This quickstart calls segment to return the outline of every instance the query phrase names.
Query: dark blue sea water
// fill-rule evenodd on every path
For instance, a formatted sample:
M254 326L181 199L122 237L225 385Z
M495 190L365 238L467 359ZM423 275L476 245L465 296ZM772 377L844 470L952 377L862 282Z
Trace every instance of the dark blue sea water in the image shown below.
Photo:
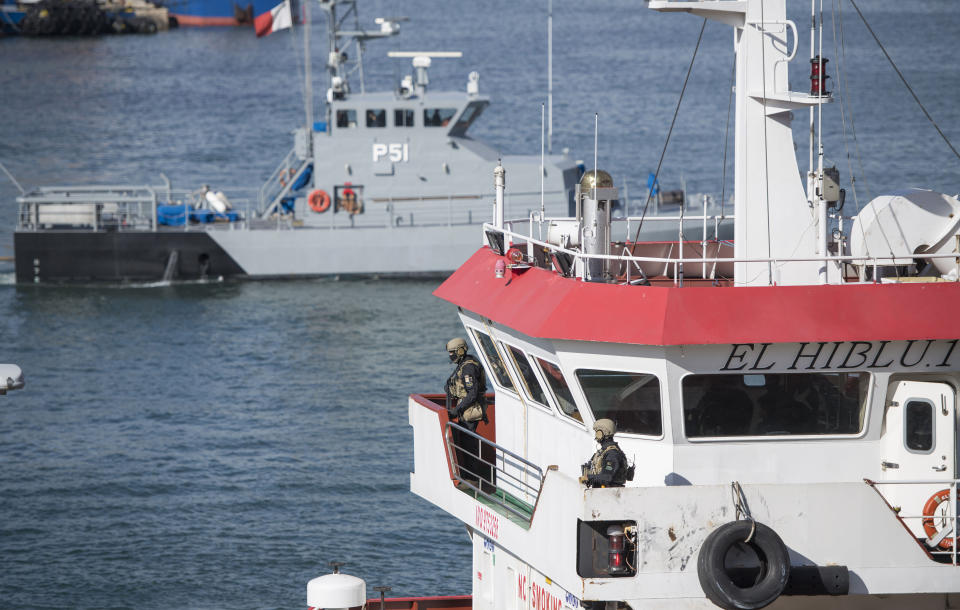
M459 331L455 309L431 296L435 281L331 281L204 284L116 288L13 286L9 266L0 281L0 361L17 362L26 371L27 389L0 398L0 608L302 608L305 584L332 560L347 561L348 571L402 595L469 593L469 547L463 527L408 491L412 452L405 396L439 388L449 369L442 344ZM25 186L57 183L158 182L161 170L182 187L259 185L293 144L289 133L303 115L293 37L283 33L260 39L241 29L180 30L154 36L0 41L0 159ZM691 16L654 14L638 1L555 1L555 144L592 164L594 112L600 112L600 164L637 196L657 162L701 23ZM387 50L462 50L464 60L435 62L430 78L436 86L461 88L474 68L494 102L473 133L507 152L539 153L540 104L547 92L545 2L446 3L413 0L360 5L364 16L407 14L402 37L368 47L367 87L389 87L408 67L385 58ZM862 164L856 184L871 195L902 186L926 186L954 194L960 189L960 165L902 86L847 1L843 3L846 73ZM950 1L859 1L888 50L948 137L960 144L959 5ZM721 190L723 144L731 63L731 31L709 23L661 172L661 184L715 193ZM11 255L16 189L0 175L0 256ZM836 103L825 121L827 158L850 180ZM836 89L838 56L829 28L823 37ZM809 2L790 2L790 17L805 26ZM792 89L804 90L805 67L793 64ZM801 32L800 58L808 56L808 34ZM798 134L803 137L806 115L798 115Z

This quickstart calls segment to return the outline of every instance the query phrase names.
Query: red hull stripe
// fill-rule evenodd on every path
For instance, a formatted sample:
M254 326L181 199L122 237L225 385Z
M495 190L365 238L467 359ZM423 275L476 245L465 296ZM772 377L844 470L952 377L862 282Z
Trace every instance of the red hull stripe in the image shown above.
M171 16L176 17L177 21L180 26L230 26L247 25L241 24L233 17L204 17L192 15L184 15L171 13Z
M494 266L499 257L485 247L480 249L436 290L433 295L529 336L543 338L650 345L686 345L731 343L949 339L960 338L960 282L931 283L745 287L645 287L589 283L562 277L553 272L533 267L521 273L507 272L506 278L496 280Z

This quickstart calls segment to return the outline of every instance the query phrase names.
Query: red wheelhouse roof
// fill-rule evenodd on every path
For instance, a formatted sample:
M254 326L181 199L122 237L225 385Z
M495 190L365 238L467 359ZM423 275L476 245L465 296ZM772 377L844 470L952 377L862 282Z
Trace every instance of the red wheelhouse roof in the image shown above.
M960 282L796 286L722 287L631 286L586 282L561 276L551 270L532 268L519 272L507 269L506 278L496 279L494 266L502 258L483 246L436 290L433 295L532 337L652 345L684 345L734 343L899 340L960 338Z

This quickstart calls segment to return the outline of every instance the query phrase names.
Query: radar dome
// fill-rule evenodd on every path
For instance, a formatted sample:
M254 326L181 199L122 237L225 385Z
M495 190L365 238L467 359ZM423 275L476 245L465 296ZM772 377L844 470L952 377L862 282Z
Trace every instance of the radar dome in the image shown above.
M581 188L584 191L596 188L606 188L614 186L613 180L609 173L603 170L596 169L587 171L583 175L580 182Z
M366 602L366 584L362 579L345 574L335 573L312 579L307 586L307 605L312 608L333 609L345 609L362 607Z

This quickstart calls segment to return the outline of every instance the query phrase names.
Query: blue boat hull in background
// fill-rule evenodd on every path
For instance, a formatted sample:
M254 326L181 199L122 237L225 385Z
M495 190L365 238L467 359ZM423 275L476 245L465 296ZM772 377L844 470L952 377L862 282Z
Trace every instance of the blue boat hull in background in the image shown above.
M278 0L162 0L160 3L167 7L171 16L175 18L180 26L252 26L255 16L268 11L280 2Z

